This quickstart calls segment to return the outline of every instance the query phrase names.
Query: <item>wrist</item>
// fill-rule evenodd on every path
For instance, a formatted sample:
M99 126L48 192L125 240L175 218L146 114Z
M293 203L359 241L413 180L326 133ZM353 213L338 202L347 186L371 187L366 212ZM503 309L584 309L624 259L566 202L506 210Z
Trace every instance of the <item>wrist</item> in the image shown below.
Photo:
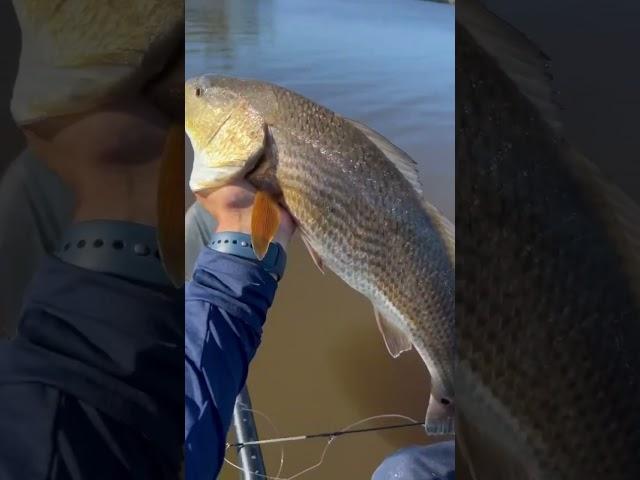
M250 234L237 232L215 232L208 245L208 248L223 253L243 258L251 261L261 266L278 281L282 278L286 264L286 252L282 245L276 242L271 243L264 257L259 260L256 256L251 243L252 239Z
M116 173L104 172L101 176L88 174L82 184L74 189L76 202L74 216L74 222L97 220L115 220L138 223L155 227L157 223L157 184L155 172L145 176L141 175L123 175Z
M235 232L247 234L251 234L251 219L246 217L246 215L239 214L229 214L214 216L216 218L217 222L216 228L214 233L227 232Z
M244 213L228 213L224 215L218 215L218 222L213 233L234 232L251 235L251 218ZM281 227L272 241L278 243L286 250L288 245L289 241L291 235L287 234Z

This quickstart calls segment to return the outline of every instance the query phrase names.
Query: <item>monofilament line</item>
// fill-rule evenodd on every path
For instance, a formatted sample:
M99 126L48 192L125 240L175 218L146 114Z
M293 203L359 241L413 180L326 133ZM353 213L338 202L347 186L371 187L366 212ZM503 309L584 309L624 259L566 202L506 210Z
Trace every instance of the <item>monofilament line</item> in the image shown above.
M268 480L294 480L320 467L323 463L330 447L336 438L343 435L353 433L360 433L420 426L424 427L424 423L419 422L412 418L398 414L383 414L366 418L353 423L336 432L329 432L323 433L289 437L282 437L252 442L227 444L226 451L229 451L233 447L241 448L250 445L262 445L270 443L272 444L305 440L313 438L328 438L321 454L318 462L298 472L291 476L285 477L280 476L284 466L284 449L281 445L281 460L280 467L276 476L263 475L258 473L255 475ZM410 423L380 427L375 427L362 429L353 428L375 419L393 418L406 420ZM224 462L237 470L242 472L243 468L239 466L227 459L225 454ZM268 420L275 429L275 425L271 421L266 415L260 414Z
M241 448L245 446L290 442L319 438L331 438L351 434L362 433L386 430L405 428L420 426L424 427L425 426L424 422L413 422L409 423L386 426L357 429L343 431L325 432L321 433L277 438L254 441L249 442L228 444L226 448Z

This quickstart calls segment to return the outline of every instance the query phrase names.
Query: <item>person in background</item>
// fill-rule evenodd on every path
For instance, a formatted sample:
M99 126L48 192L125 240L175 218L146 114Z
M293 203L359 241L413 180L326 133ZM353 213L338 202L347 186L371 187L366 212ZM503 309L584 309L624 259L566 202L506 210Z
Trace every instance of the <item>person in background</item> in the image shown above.
M176 479L182 459L183 392L184 292L172 287L159 259L154 256L157 178L170 119L144 98L130 98L81 114L47 120L25 130L31 151L62 179L74 200L71 223L55 247L56 254L43 256L25 296L18 330L13 340L0 342L0 475L2 479Z
M0 180L0 252L11 252L11 255L5 255L0 264L0 337L11 338L16 334L25 292L34 274L38 269L46 255L51 254L57 247L64 231L72 222L74 200L72 192L64 182L27 148L12 162Z

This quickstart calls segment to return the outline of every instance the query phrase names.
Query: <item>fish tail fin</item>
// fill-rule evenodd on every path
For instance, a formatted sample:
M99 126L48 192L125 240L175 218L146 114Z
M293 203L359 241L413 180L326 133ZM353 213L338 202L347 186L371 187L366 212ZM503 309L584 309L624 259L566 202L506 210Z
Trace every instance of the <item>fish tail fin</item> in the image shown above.
M280 224L280 216L278 204L275 200L269 193L262 191L257 191L255 198L252 212L251 227L252 246L258 259L262 260L266 254L269 247L270 242L274 239Z
M429 399L429 403L427 409L425 423L425 428L428 435L452 435L455 431L455 425L453 411L449 405L442 404L440 400L431 395Z

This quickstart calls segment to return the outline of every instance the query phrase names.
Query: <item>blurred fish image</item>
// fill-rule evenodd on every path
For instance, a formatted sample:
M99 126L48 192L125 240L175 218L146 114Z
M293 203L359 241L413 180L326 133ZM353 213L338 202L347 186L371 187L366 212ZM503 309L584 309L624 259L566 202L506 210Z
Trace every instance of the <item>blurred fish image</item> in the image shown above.
M183 55L184 21L184 2L180 0L119 0L106 2L101 0L12 0L21 27L22 49L18 72L11 105L13 116L18 124L28 124L44 118L82 112L99 106L111 100L140 92L151 81L168 67L176 56ZM169 87L165 80L166 91L171 92L184 81L178 83L176 78ZM182 91L173 93L173 103L182 102Z
M117 101L143 96L180 128L174 129L182 132L184 105L184 0L57 0L12 0L21 29L22 49L10 108L16 123L24 127L54 118L86 113ZM183 134L176 139L169 134L161 163L158 192L158 243L165 267L171 278L183 278L184 223L183 196Z
M639 283L640 209L565 140L550 79L549 60L528 38L472 0L460 0L457 5L456 48L457 247L456 308L457 354L456 376L458 444L474 479L580 480L601 478L621 480L640 479L640 346Z
M185 89L185 130L193 145L195 158L190 187L195 192L218 187L243 177L258 189L253 209L252 244L258 258L262 258L278 227L278 204L287 209L298 223L304 242L320 270L329 269L372 302L378 324L390 353L395 356L415 346L431 374L431 392L426 415L426 431L431 434L449 434L454 432L455 397L453 387L454 351L454 226L424 199L415 164L407 154L364 125L347 119L291 91L269 83L209 75L188 80Z

